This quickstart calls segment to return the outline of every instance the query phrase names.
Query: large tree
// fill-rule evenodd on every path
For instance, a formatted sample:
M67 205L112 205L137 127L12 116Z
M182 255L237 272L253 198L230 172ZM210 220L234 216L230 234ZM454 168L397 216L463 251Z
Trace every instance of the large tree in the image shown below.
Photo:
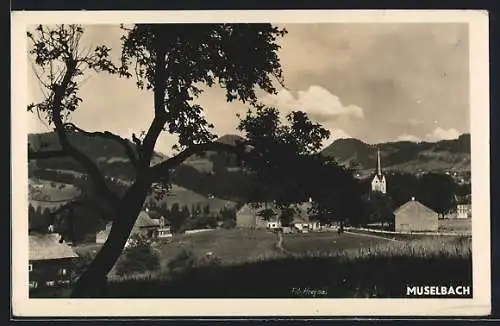
M96 296L96 290L105 285L106 276L120 255L145 199L154 183L168 183L173 169L191 155L209 150L214 151L230 151L246 157L245 151L235 146L214 142L215 136L211 130L213 126L206 120L201 106L195 100L205 87L218 85L225 89L227 101L239 100L251 106L257 102L256 88L269 93L276 93L273 80L283 83L278 51L277 39L285 35L286 31L269 24L154 24L123 27L121 65L114 65L109 58L110 49L105 46L99 46L94 49L83 49L81 40L85 29L77 25L39 26L27 35L31 42L30 55L34 58L36 74L44 91L45 97L41 102L28 105L28 110L36 113L47 120L57 134L60 145L58 150L29 149L29 159L39 159L69 156L81 165L92 182L94 199L99 200L98 210L113 221L109 237L96 257L77 281L73 293L75 297ZM126 77L135 77L138 87L152 91L154 99L154 117L147 131L140 135L132 135L133 143L110 132L85 131L73 123L67 121L68 116L78 108L82 100L78 95L79 85L86 72L91 71L104 71ZM135 178L124 194L120 196L113 192L95 162L72 144L68 135L74 133L112 139L121 144L135 170ZM164 161L152 166L151 161L157 140L163 130L178 137L177 154Z
M317 152L330 133L319 125L311 122L305 113L299 111L291 112L282 124L277 109L260 106L256 92L257 88L271 94L276 92L273 81L283 84L282 72L278 55L278 38L284 36L286 31L269 24L164 24L123 27L121 64L114 64L108 59L110 49L100 45L93 50L82 50L80 41L84 31L82 27L73 25L39 26L28 36L32 43L30 54L34 57L37 76L45 90L45 98L39 103L31 104L27 109L43 116L54 129L61 148L48 150L29 148L29 159L69 157L81 165L91 186L82 198L61 209L72 209L80 205L91 208L105 218L112 221L112 227L106 243L78 280L73 291L73 297L91 297L97 295L99 289L105 287L106 276L119 257L148 195L154 190L164 191L172 181L174 169L189 157L207 152L228 152L237 156L241 165L253 171L260 189L265 184L267 193L281 205L304 200L314 192L321 179L323 162ZM134 78L138 87L152 92L154 99L154 117L147 131L140 135L132 134L132 142L110 132L87 131L67 121L67 117L79 107L78 87L85 73L92 70L103 71L123 77ZM252 108L240 122L239 129L246 134L246 142L231 144L214 141L213 126L205 119L204 109L195 101L203 90L217 84L225 90L227 101L239 100ZM71 135L76 134L111 139L122 145L134 172L134 179L119 193L93 160L71 142ZM162 131L178 136L175 155L157 164L152 163L156 142ZM340 194L344 184L349 183L351 176L336 168L334 173L328 174L329 182L337 184L336 193ZM348 199L351 192L345 192L336 203Z
M447 214L453 212L456 207L455 197L458 187L451 176L444 174L434 173L430 172L423 175L419 181L421 196L416 198L421 201L421 202L434 210L443 217Z

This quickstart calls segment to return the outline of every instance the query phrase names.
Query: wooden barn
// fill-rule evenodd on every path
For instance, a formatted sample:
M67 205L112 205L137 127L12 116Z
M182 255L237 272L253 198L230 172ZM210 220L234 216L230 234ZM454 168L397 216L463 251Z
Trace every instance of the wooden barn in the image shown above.
M320 222L310 221L309 210L312 204L309 201L304 203L291 205L290 208L293 210L290 225L282 225L282 224L279 218L282 213L281 209L272 203L262 203L256 204L246 203L236 214L236 219L237 227L244 228L267 229L277 229L283 226L290 227L297 231L301 232L305 230L310 231L315 231L320 229ZM272 217L265 218L266 215L272 215Z
M429 208L412 198L412 199L395 210L394 214L395 216L395 232L438 232L438 213Z
M278 218L279 214L279 209L274 205L270 203L247 203L238 210L236 214L236 226L240 228L266 229L271 224L279 224ZM275 215L267 219L264 217L267 213Z
M69 284L72 278L72 272L75 260L79 257L70 246L64 242L60 243L58 234L51 233L46 234L33 233L29 235L29 287L34 288L51 287Z
M163 216L158 215L158 218L152 218L149 212L141 211L137 218L132 230L131 229L130 238L136 235L140 235L150 239L157 239L161 233L161 237L168 237L168 233L170 233L169 223L165 220ZM102 244L105 243L109 235L111 228L111 223L108 223L104 230L99 231L96 235L96 243Z

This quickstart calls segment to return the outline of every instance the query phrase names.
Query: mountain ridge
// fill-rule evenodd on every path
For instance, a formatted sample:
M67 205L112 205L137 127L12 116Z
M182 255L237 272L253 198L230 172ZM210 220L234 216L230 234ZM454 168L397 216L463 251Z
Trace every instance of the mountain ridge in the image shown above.
M456 139L431 142L393 141L374 144L369 144L355 138L337 139L323 149L322 154L326 156L335 158L339 164L350 166L362 171L375 168L377 149L380 149L382 165L387 169L413 173L420 171L445 171L449 170L470 171L470 134L466 133L461 135Z

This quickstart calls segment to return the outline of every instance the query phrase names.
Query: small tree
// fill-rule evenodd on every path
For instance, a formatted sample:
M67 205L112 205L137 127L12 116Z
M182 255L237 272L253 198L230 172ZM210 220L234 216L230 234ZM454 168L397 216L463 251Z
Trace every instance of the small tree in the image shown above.
M420 189L419 199L422 203L431 208L444 217L448 213L452 212L455 208L455 195L457 191L457 186L451 177L445 174L432 173L428 173L423 175L419 181Z
M381 223L382 227L387 226L385 227L390 227L394 222L394 216L391 199L387 196L381 193L372 193L368 201L367 211L368 215L366 222L373 223Z
M207 216L210 215L211 211L210 210L210 206L211 205L207 204L203 207L203 214Z
M282 209L280 215L280 220L282 224L282 226L289 226L291 223L293 219L295 212L294 208L290 207L286 207Z
M148 240L138 235L134 236L131 236L131 241L133 245L125 250L121 257L117 260L116 270L117 274L121 276L132 273L139 273L158 270L160 267L160 261L158 253L152 248Z
M277 215L275 211L273 209L269 208L265 208L263 209L258 211L258 215L264 219L266 221L268 221L276 217Z

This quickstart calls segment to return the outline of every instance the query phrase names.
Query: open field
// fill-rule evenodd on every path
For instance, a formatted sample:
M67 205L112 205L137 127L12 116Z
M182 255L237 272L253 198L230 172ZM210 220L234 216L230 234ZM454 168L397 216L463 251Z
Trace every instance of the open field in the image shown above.
M173 184L171 188L166 195L159 199L155 198L153 196L149 197L159 206L164 202L169 209L176 203L181 207L185 205L191 210L192 205L199 205L203 208L205 205L209 205L211 213L218 213L223 207L229 208L233 207L237 204L231 201L225 200L218 198L209 198L203 195L175 184Z
M323 297L339 298L362 297L396 298L405 296L403 289L407 284L419 285L426 284L472 284L471 240L463 237L437 237L408 241L394 241L368 235L346 233L339 235L334 232L284 235L283 245L286 251L281 253L275 246L276 236L268 231L232 230L219 230L175 237L172 242L159 245L162 270L119 278L111 274L104 297L170 298L203 297L251 298L296 297L291 289L300 288L320 289ZM168 263L175 259L183 250L194 263L179 273L170 273ZM90 245L79 248L79 252L93 252L97 246ZM207 262L202 260L209 251L218 259ZM452 281L449 270L454 270ZM53 291L46 296L56 296ZM65 296L70 292L64 290Z
M405 297L406 285L453 284L472 285L472 267L470 241L459 238L444 240L433 239L405 242L393 241L381 242L367 248L333 249L322 252L285 255L278 255L251 262L230 265L216 264L199 265L188 269L180 274L171 276L159 275L141 278L111 281L103 296L108 297L171 298L268 298L310 297L310 295L294 293L293 288L312 289L321 291L320 297L341 298L371 297L386 298L398 298ZM450 271L454 271L451 280Z
M376 236L351 234L352 233L345 233L341 235L337 234L337 232L324 232L320 233L292 234L284 235L283 246L288 252L302 254L337 251L362 248L368 248L380 243L390 242L392 240L385 238Z
M79 189L72 185L58 182L36 179L38 180L29 180L29 204L35 208L47 209L53 210L67 203L77 197L80 193Z
M211 252L219 258L222 264L227 264L240 263L245 261L262 259L277 254L276 244L276 236L272 233L263 231L241 230L238 229L230 230L219 229L217 230L187 235L182 235L174 236L173 242L161 244L159 247L162 266L178 253L181 249L188 251L196 257L201 257Z
M469 232L469 234L472 230L472 220L470 219L441 219L438 221L439 225L439 231L442 232L453 232L464 233Z
M472 222L471 218L467 219L445 218L447 219L438 219L438 232L448 233L469 234L472 232ZM383 230L384 229L380 223L370 223L367 227L371 229Z
M33 185L39 184L41 186L30 187L30 202L35 208L40 207L44 208L55 209L63 205L76 197L80 193L79 189L72 185L60 183L52 181L38 179L36 181L32 179L30 182ZM223 208L230 208L236 206L235 202L215 197L211 198L175 184L174 183L166 195L159 199L152 197L151 198L157 205L166 204L169 209L173 204L177 204L181 207L185 205L191 210L192 205L209 206L212 213L218 213ZM84 174L67 170L55 170L50 170L56 172L63 174L69 174L80 178ZM115 179L115 181L129 187L131 182Z
M80 194L79 189L74 186L70 184L61 183L53 181L42 180L38 179L39 180L29 180L29 193L30 199L37 201L57 202L66 201L73 199Z

